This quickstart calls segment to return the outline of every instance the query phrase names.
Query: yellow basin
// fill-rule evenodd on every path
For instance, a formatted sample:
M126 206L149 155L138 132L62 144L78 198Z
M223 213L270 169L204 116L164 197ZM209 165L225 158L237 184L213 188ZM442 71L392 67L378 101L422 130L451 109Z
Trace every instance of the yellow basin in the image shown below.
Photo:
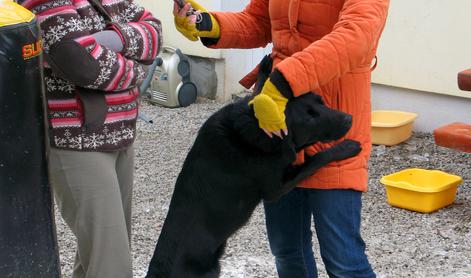
M410 168L382 177L380 181L386 188L388 203L393 206L424 213L432 212L449 205L453 203L456 196L457 186L462 183L462 177L450 174L437 170L428 170L416 168Z
M378 145L385 145L390 146L398 144L410 138L412 133L413 123L417 116L417 114L408 112L398 111L378 110L372 111L372 128L371 133L372 139L372 143Z

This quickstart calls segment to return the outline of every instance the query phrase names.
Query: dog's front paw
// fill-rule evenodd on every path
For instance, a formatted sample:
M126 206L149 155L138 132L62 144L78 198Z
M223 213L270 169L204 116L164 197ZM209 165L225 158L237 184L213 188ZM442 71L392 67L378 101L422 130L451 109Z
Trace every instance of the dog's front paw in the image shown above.
M361 146L359 142L353 140L347 139L332 147L331 152L332 150L333 160L341 160L355 156L361 151Z

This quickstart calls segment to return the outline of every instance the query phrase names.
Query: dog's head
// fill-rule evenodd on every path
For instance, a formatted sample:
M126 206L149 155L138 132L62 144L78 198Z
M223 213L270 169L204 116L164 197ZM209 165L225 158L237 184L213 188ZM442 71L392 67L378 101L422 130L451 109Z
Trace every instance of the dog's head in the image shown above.
M337 140L341 138L351 129L352 119L351 115L329 108L325 106L320 96L310 93L294 99L288 103L285 114L288 127L289 134L291 134L291 139L293 148L298 151L308 146L318 142L327 142Z
M232 126L239 140L254 149L267 153L272 153L281 150L292 158L296 152L310 145L320 142L326 142L339 139L345 135L351 127L352 119L350 115L329 108L324 105L320 96L309 93L294 99L288 102L285 113L288 127L288 135L282 140L277 137L270 138L258 127L258 121L254 116L253 108L248 106L249 97L233 104L232 120Z

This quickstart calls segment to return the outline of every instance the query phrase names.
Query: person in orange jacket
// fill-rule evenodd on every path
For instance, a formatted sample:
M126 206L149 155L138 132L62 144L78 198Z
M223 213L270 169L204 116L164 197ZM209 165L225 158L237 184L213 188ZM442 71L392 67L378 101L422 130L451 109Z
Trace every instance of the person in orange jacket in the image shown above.
M367 189L368 176L367 165L371 149L370 129L371 115L370 93L372 62L375 58L378 42L386 21L389 4L389 0L251 0L242 12L210 12L193 0L188 0L185 6L174 5L174 16L176 28L187 38L194 41L200 40L209 48L257 48L272 43L273 68L269 77L261 87L261 91L251 102L260 127L270 136L280 136L287 131L284 112L286 104L290 99L313 92L321 96L327 106L351 114L353 118L352 128L345 137L361 143L362 151L358 156L330 164L300 183L298 187L274 203L264 203L268 238L271 250L275 257L279 277L317 277L317 271L312 249L311 219L313 218L323 262L330 277L375 277L365 253L365 245L360 233L361 209L361 196ZM318 144L308 147L298 154L296 163L303 163L305 155L311 155L334 144ZM257 69L241 80L241 84L248 88L256 82Z

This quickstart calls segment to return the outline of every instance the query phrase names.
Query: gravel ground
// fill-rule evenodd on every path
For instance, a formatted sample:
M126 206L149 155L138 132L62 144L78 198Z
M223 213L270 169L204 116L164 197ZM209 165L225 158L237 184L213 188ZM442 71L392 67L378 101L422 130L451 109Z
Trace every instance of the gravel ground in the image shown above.
M369 191L363 195L363 237L366 242L369 259L378 277L471 277L471 155L436 146L430 134L414 133L413 137L405 143L392 147L374 146L370 163L370 174ZM198 99L197 103L186 108L170 109L143 103L142 109L155 123L151 125L139 121L138 128L138 138L136 142L136 163L133 217L133 241L134 277L144 277L168 208L175 181L187 152L204 120L223 105L207 99ZM387 204L384 188L378 180L384 175L410 167L437 169L462 176L464 181L460 187L454 204L437 212L429 214L422 214L392 207ZM263 212L259 206L248 224L229 240L225 255L222 259L222 272L221 277L256 278L276 277L274 263L268 248L265 231ZM75 239L56 211L57 229L63 276L70 277L75 251ZM315 252L320 277L326 277L318 252ZM313 247L318 250L316 239Z

